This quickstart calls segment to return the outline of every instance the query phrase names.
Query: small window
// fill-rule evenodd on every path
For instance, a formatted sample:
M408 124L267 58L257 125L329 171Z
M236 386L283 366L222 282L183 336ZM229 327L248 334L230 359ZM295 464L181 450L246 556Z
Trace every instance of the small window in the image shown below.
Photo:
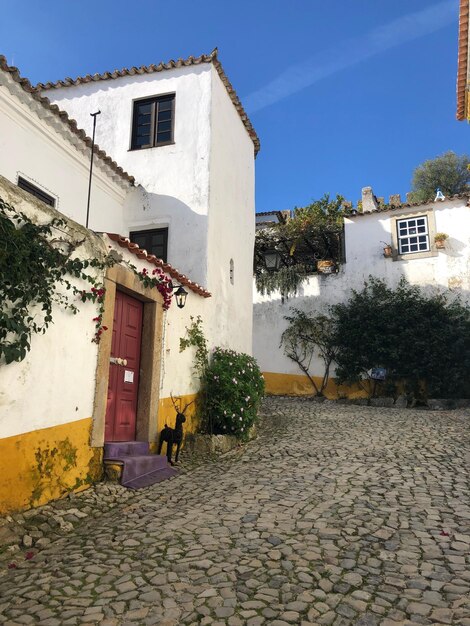
M143 100L134 101L131 149L135 150L170 144L174 142L174 116L175 94L156 97Z
M160 229L149 230L134 232L130 233L129 238L132 242L137 244L141 248L146 250L150 254L152 254L166 262L167 262L168 230L168 228L162 228Z
M429 234L427 216L420 216L401 220L397 220L397 232L399 255L406 254L425 252L430 250Z
M39 188L27 180L19 176L18 181L18 186L22 189L26 191L45 203L54 208L56 202L55 198L49 195Z
M230 259L230 271L229 269L230 282L233 286L234 283L234 263L233 259Z

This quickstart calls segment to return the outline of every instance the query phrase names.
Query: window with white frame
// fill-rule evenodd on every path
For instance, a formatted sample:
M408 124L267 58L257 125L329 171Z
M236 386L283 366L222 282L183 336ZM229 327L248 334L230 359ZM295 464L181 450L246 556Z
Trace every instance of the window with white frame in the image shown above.
M427 216L419 216L410 218L396 220L397 222L398 254L406 254L430 251L430 246L428 224Z

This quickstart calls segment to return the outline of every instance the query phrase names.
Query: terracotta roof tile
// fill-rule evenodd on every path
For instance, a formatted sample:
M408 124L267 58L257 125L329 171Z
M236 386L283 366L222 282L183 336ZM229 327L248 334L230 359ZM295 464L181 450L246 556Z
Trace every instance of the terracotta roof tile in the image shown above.
M456 116L458 120L463 120L467 119L466 102L469 62L468 56L469 34L469 0L460 0L459 23L458 52L457 92L457 107Z
M125 248L140 259L144 259L148 262L163 270L182 285L187 287L195 293L205 298L211 297L211 293L199 285L199 284L192 281L185 275L181 273L170 264L165 262L161 259L152 254L148 254L147 251L139 247L138 244L132 242L126 237L113 233L107 233L107 236L121 247Z
M238 96L235 90L231 84L217 56L218 52L217 47L208 55L203 54L197 57L190 56L186 59L171 60L166 63L162 62L157 65L153 64L146 66L125 68L111 72L105 72L101 74L87 75L73 79L69 77L55 82L39 83L35 86L37 90L46 90L74 86L87 83L120 78L120 77L147 74L205 63L212 63L219 75L254 145L255 155L260 151L260 142L256 132L244 109Z
M400 210L408 208L416 208L422 206L427 206L431 204L437 204L433 201L429 201L424 203L406 203L399 205L394 206L390 205L380 207L373 211L359 212L352 214L347 215L348 218L354 218L367 215L374 215L378 213L391 212L391 211ZM450 200L465 199L470 200L470 193L463 193L461 194L455 194L455 195L446 197L446 200Z
M49 99L43 96L33 87L28 79L21 77L19 71L16 67L8 65L5 57L0 54L0 69L10 75L15 82L19 84L24 91L30 94L33 99L55 115L78 137L91 149L92 139L87 136L84 130L78 128L77 122L68 116L66 112L59 109L57 105L51 103ZM94 151L106 164L110 168L121 178L133 186L135 182L135 178L126 172L102 150L95 143Z

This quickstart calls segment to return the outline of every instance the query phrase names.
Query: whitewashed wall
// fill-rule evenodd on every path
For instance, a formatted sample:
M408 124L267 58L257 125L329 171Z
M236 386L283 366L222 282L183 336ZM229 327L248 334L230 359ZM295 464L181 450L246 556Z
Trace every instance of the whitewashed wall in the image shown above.
M400 211L365 214L345 221L346 262L341 268L338 274L325 276L314 275L301 288L298 296L282 302L278 293L269 297L262 296L254 290L254 309L253 354L258 360L263 371L284 374L302 374L297 366L285 356L279 345L282 333L287 326L284 316L291 314L292 306L307 311L326 312L329 305L348 300L352 289L361 290L369 275L382 279L390 286L395 286L403 275L412 284L420 285L429 289L449 288L470 302L470 209L462 199L422 206L424 210L433 205L437 231L449 234L445 249L438 252L436 256L397 261L383 257L383 242L391 243L391 218ZM312 370L315 375L323 375L322 363L315 361ZM419 209L412 209L419 216Z
M54 305L52 322L45 334L32 335L31 348L23 362L0 366L0 439L14 435L71 422L91 417L93 410L97 353L97 344L92 342L96 330L92 319L97 313L97 305L89 302L78 304L79 312L75 315ZM9 184L0 177L0 196L16 208L40 223L48 223L52 217L57 217L57 213L28 193ZM95 257L108 251L101 239L75 223L70 221L69 225L74 231L75 238L86 242L77 249L77 257Z
M184 311L172 306L166 317L163 357L162 397L168 397L170 392L180 394L193 393L196 389L192 374L193 352L179 353L179 341L190 324L190 316L202 316L210 348L219 345L250 353L252 348L252 260L254 236L254 149L253 144L216 71L210 63L151 74L129 77L46 91L46 95L64 109L88 131L91 127L90 112L101 110L97 126L97 143L142 184L142 199L124 208L124 225L119 232L126 235L132 230L169 226L168 259L170 263L213 293L209 300L190 293ZM175 145L130 151L133 99L175 92ZM230 259L234 260L234 285L230 281Z
M203 64L144 75L130 76L46 91L45 95L65 110L90 134L92 126L91 112L102 110L97 119L96 142L127 171L132 174L145 190L142 202L125 213L124 220L115 231L126 235L132 230L169 226L168 258L170 262L199 283L207 285L207 218L209 206L210 116L211 108L211 64ZM130 150L133 104L134 99L175 92L175 144L140 150Z
M211 333L213 342L251 354L252 346L252 289L254 230L254 153L253 144L216 71L212 68L211 137L208 254L208 286L213 295ZM230 280L230 264L233 260L233 285Z
M46 121L40 118L29 105L22 102L7 87L18 88L16 83L9 85L0 83L0 173L16 185L19 175L30 181L56 199L56 209L68 217L84 225L86 217L89 173L89 151L83 154L67 141L64 136ZM95 159L89 226L96 231L108 230L112 231L122 229L124 201L133 206L138 190L131 191L129 183L117 183L100 168L99 160ZM34 101L29 96L30 105L35 105Z

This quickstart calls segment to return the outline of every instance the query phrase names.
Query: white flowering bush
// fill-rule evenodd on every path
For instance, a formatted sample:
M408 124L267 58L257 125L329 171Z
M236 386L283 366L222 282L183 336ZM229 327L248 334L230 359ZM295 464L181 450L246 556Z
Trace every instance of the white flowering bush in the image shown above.
M247 438L250 429L257 419L257 413L260 402L264 394L264 380L256 361L253 357L227 349L215 348L204 373L203 387L205 392L204 410L208 431L217 434L228 434L233 435L242 440Z

